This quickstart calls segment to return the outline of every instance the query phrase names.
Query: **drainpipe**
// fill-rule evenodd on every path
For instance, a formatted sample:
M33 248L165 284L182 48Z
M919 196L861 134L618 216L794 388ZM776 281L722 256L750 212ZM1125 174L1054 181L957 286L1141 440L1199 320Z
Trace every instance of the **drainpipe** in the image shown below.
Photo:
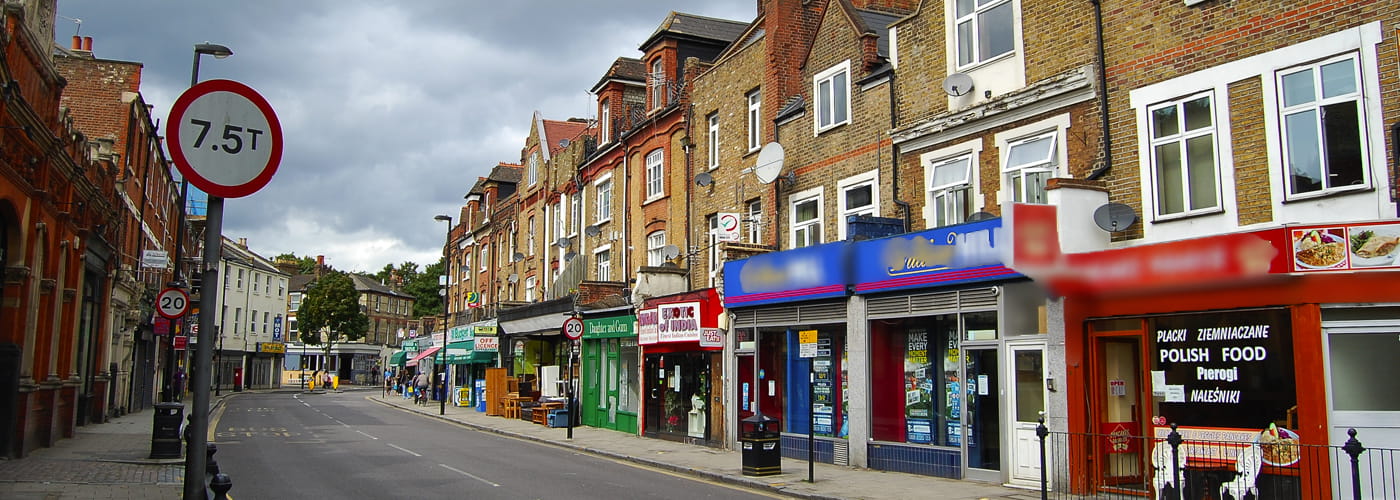
M1391 129L1392 157L1396 173L1400 173L1400 120L1392 124ZM1396 188L1392 187L1392 192L1391 197L1392 201L1396 201ZM1397 216L1400 216L1400 207L1397 210Z
M894 144L891 136L891 162L892 172L891 176L893 201L901 210L903 214L903 233L909 232L911 225L911 208L910 203L900 198L899 167L899 145ZM890 88L889 93L889 110L891 131L897 126L898 120L896 77L897 71L891 71L889 77ZM878 134L877 137L877 170L880 165L881 154Z
M1099 78L1099 89L1098 96L1101 119L1102 138L1101 143L1103 160L1102 164L1088 175L1087 179L1094 180L1106 174L1112 164L1112 149L1109 114L1104 37L1102 5L1102 0L1089 0L1094 9L1097 50L1097 70Z

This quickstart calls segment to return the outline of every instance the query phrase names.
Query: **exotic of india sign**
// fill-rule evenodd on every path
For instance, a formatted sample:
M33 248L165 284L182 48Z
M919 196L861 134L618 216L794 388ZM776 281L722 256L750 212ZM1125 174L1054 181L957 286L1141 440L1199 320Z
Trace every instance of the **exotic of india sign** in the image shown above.
M685 302L659 305L657 309L659 316L657 320L658 342L665 342L700 341L702 332L700 324L700 302Z

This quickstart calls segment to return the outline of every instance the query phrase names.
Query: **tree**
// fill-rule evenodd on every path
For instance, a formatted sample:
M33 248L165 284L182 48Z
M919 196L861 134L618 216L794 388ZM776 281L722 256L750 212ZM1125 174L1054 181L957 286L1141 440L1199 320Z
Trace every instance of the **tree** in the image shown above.
M363 338L368 329L369 321L359 303L359 295L350 276L340 272L330 272L309 285L305 296L297 312L301 341L310 345L324 345L325 354L328 358L333 343L342 338L346 341L355 341Z
M443 274L444 264L440 258L439 261L426 267L423 271L419 272L419 265L411 261L406 261L397 266L388 263L377 273L372 276L382 283L392 283L392 278L395 272L403 281L402 292L415 298L413 317L433 316L440 315L443 310L443 297L439 294L440 286L437 278Z
M285 253L275 257L272 261L277 262L285 260L289 260L295 262L297 266L298 274L313 274L316 267L316 260L310 257L298 257L291 253Z

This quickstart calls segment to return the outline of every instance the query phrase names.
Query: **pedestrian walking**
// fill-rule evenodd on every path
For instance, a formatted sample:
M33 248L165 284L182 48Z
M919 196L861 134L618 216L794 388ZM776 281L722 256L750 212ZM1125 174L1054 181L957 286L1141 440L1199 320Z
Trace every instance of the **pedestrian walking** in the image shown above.
M415 380L416 395L415 402L422 404L426 404L428 395L427 392L430 381L429 375L425 372L423 372L418 374Z

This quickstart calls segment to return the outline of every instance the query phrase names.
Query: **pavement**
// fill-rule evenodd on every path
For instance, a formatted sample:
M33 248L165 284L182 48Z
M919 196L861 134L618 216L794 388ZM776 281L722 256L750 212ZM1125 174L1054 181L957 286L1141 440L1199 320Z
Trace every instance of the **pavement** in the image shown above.
M894 499L907 498L1033 500L1040 497L1036 491L1004 487L1000 485L817 463L814 470L815 482L807 483L808 465L805 460L783 458L782 474L762 477L742 476L740 452L647 438L606 429L576 427L570 440L564 428L550 428L520 420L486 415L471 408L450 406L439 416L439 404L417 405L399 396L382 397L379 389L343 389L363 394L367 400L479 430L586 453L713 482L721 482L790 497L813 499ZM181 499L183 491L184 459L149 459L153 409L117 417L105 423L79 427L74 438L61 440L53 448L42 448L21 459L0 460L0 498L29 500L104 499L143 500ZM216 410L227 398L263 390L226 394L212 402ZM294 389L274 392L302 392Z

